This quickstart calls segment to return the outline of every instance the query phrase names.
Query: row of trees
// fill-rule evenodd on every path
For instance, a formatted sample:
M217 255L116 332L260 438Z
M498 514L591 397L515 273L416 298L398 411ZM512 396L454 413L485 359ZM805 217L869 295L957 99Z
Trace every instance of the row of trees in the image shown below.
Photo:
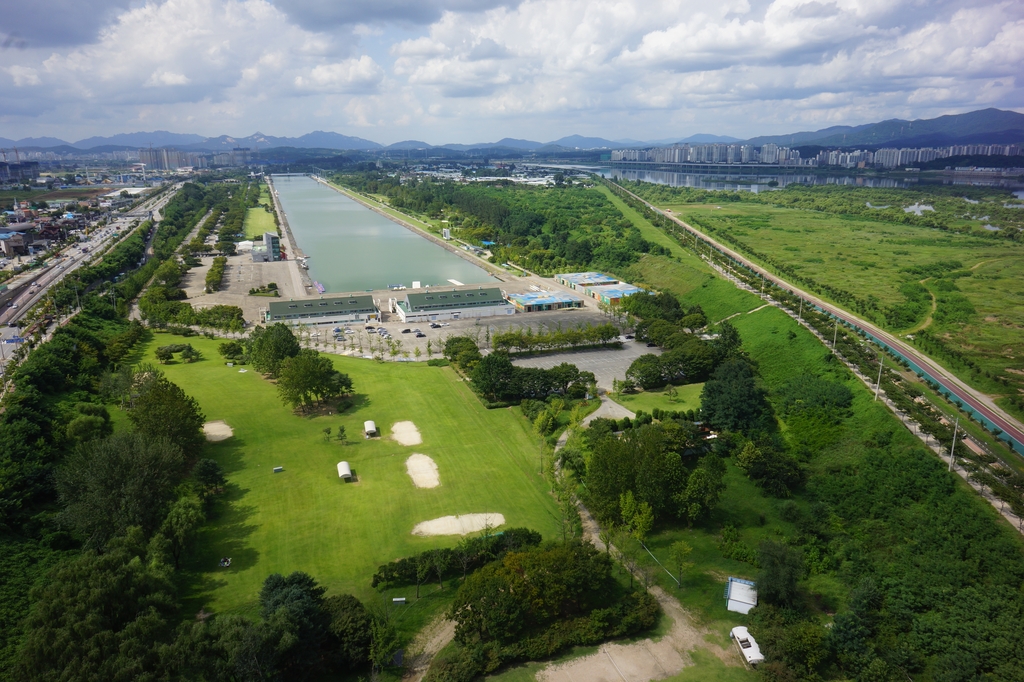
M604 345L616 340L619 335L619 330L613 324L607 323L595 326L587 325L563 330L559 329L536 333L529 326L524 330L510 330L493 334L491 342L494 350L514 352L548 351L566 349L574 349L586 346Z

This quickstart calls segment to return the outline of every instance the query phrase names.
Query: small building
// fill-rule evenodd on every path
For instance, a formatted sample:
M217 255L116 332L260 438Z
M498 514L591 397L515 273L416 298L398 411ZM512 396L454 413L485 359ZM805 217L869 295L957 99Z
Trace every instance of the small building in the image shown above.
M339 476L339 478L345 481L352 481L352 473L351 468L348 462L343 461L338 463L337 467Z
M751 635L746 627L742 626L736 626L730 632L730 637L736 642L741 654L748 665L754 666L763 662L764 658L760 651L759 646Z
M286 301L271 301L263 318L268 323L282 322L288 324L318 324L363 323L379 320L379 311L371 295L363 293L359 294L327 295L311 299L290 299Z
M519 312L533 312L580 308L585 306L583 300L570 294L543 291L539 292L515 293L506 294L506 298Z
M630 284L620 283L620 284L601 286L590 286L584 288L585 293L605 304L610 305L618 305L625 298L645 290Z
M725 597L727 601L727 609L730 611L746 614L757 604L757 597L756 584L750 581L733 577L729 577L726 586Z
M585 287L610 285L619 284L619 280L611 276L596 272L582 272L580 273L568 273L555 275L555 279L558 283L575 290L582 291Z
M281 260L280 238L275 233L265 232L260 243L254 241L252 248L252 262L275 262Z
M371 420L366 420L368 421L364 421L364 434L366 438L377 437L379 436L375 422Z
M429 322L441 320L453 320L515 314L516 308L505 299L498 287L460 288L447 289L435 288L406 294L403 300L392 298L389 302L390 311L398 314L404 323L415 322Z

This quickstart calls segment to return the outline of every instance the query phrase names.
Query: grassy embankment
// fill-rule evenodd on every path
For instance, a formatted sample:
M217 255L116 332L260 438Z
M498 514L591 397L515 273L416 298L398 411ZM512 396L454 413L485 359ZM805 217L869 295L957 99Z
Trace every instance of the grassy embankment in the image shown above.
M811 279L851 293L862 300L875 302L880 311L907 301L900 288L913 281L925 286L936 309L924 305L916 319L906 321L896 332L905 333L926 329L956 351L963 354L992 376L1006 378L1011 386L1002 385L984 374L973 372L959 360L923 345L921 349L975 387L995 396L1009 395L1024 387L1024 260L1024 244L890 222L790 208L772 207L760 203L724 202L720 204L666 204L662 206L692 224L701 223L717 227L719 240L726 233L754 251L763 254ZM905 269L931 265L945 261L960 261L963 270L953 280L908 274ZM999 404L1021 416L1020 410L1002 399ZM869 314L876 323L886 324L881 312ZM815 291L824 298L834 300L826 291ZM961 305L964 298L973 312Z
M415 363L375 363L359 359L332 357L339 370L352 376L356 393L354 405L341 415L299 416L281 404L273 384L252 370L243 373L220 362L214 341L189 339L207 358L198 363L161 366L169 378L197 399L208 420L225 420L234 430L234 437L210 445L207 452L225 468L229 483L219 514L206 525L198 542L199 549L187 568L190 581L188 607L250 613L265 577L274 572L308 571L333 593L350 593L376 604L384 597L370 588L370 578L380 564L433 547L455 546L460 536L425 538L410 535L417 522L454 514L497 512L504 514L507 526L527 526L550 538L557 533L555 504L538 472L541 443L515 410L486 410L452 370ZM439 593L436 584L421 587L422 604L413 599L414 588L393 589L394 595L410 597L406 623L413 627L449 600L453 588ZM441 487L418 490L405 472L405 459L415 452L430 455L440 468ZM406 447L389 438L392 423L405 420L415 421L423 437L422 445ZM341 459L350 462L359 482L345 485L338 480L336 465ZM323 428L345 426L349 444L324 440ZM374 420L386 437L368 441L362 437L363 421ZM143 350L142 361L154 361L154 349L172 338L159 333ZM231 569L217 569L218 558L232 556ZM284 466L283 473L272 474L274 466Z
M246 239L254 239L261 238L265 232L277 233L277 227L274 222L273 214L262 207L265 205L270 206L271 200L266 185L260 184L260 205L252 208L247 209L243 225Z

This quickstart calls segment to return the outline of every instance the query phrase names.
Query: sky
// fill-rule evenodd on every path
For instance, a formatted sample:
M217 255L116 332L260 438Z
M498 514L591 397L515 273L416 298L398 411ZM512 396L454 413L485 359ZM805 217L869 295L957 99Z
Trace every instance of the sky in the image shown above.
M991 107L1024 111L1024 2L1013 0L141 0L49 0L6 3L0 32L0 137L52 136L72 141L95 135L157 130L204 135L299 135L315 130L333 131L386 144L414 138L434 144L487 142L506 137L548 141L570 134L641 140L678 139L702 132L744 138L899 118L916 119Z

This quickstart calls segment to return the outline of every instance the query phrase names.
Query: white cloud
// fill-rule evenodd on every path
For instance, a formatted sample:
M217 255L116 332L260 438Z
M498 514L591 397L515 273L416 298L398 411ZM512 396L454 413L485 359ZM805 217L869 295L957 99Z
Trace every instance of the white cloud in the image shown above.
M115 131L127 125L175 128L209 134L246 134L258 128L275 135L296 135L316 128L355 132L385 142L413 136L431 141L477 141L509 136L549 140L571 132L617 137L654 138L710 132L740 136L897 117L925 117L986 106L1024 108L1019 76L1024 57L1024 5L1016 0L724 0L379 0L149 0L106 20L93 41L66 48L0 51L0 86L19 94L16 102L0 109L0 125L24 134L55 134L72 125L86 134Z
M336 63L316 65L307 76L296 76L295 85L300 90L312 90L320 92L369 92L375 90L384 77L384 71L373 59L365 54L356 59L350 59Z

